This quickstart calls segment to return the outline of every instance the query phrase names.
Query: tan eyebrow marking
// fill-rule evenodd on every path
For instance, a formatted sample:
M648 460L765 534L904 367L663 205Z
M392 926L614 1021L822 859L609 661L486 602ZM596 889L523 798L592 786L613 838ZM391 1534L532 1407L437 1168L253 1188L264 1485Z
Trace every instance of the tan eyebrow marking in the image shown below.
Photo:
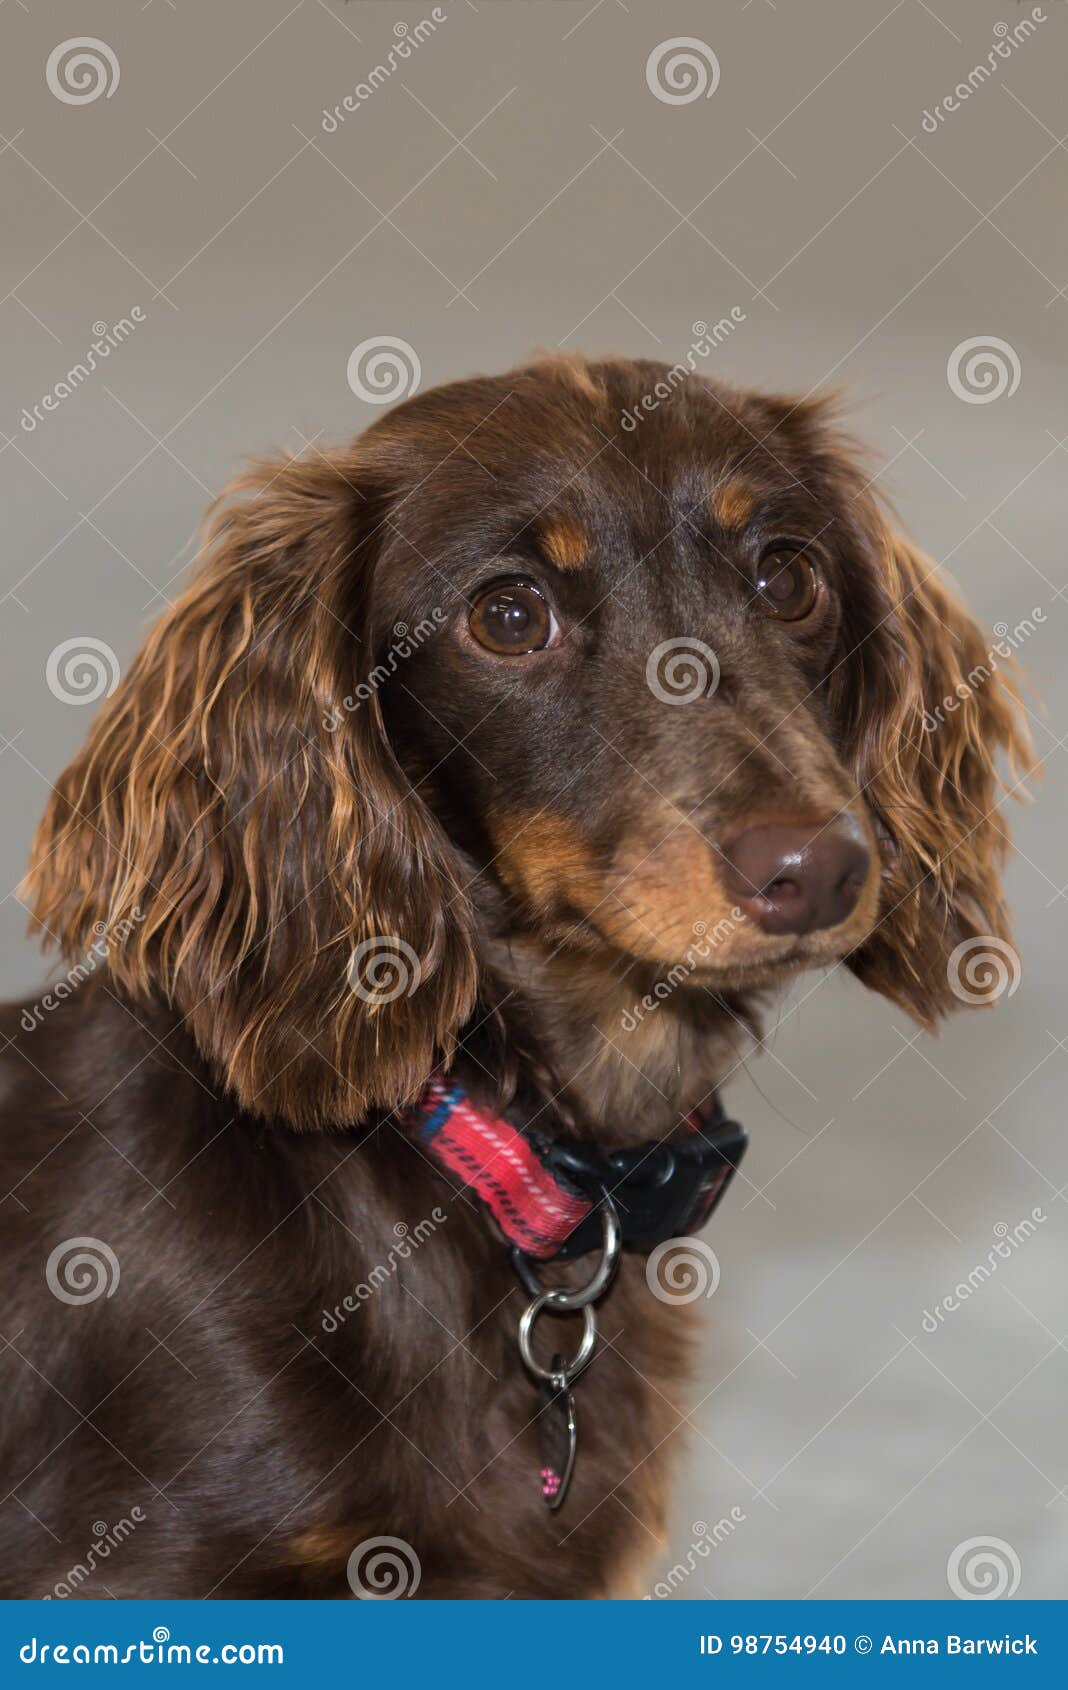
M540 536L542 546L551 563L561 572L571 572L579 570L589 561L589 543L587 535L578 523L565 519L551 521L544 527Z
M729 528L741 528L751 519L757 507L757 496L744 482L727 480L713 495L710 502L712 515L722 525Z

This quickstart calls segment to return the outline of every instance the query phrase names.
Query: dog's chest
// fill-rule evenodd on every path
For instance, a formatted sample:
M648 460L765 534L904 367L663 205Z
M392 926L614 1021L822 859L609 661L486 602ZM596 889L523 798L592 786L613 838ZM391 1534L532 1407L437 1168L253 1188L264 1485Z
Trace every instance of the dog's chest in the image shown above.
M446 1310L442 1285L417 1272L390 1285L387 1298L368 1300L363 1324L320 1341L335 1378L320 1378L321 1387L337 1396L342 1373L358 1391L339 1442L339 1468L328 1499L319 1494L294 1523L290 1559L311 1591L337 1584L358 1545L377 1537L399 1538L419 1560L421 1594L444 1596L587 1597L642 1594L642 1570L661 1550L670 1494L670 1473L685 1433L684 1391L693 1349L692 1309L665 1306L648 1291L642 1263L627 1258L598 1311L599 1339L594 1359L573 1384L577 1444L569 1488L562 1505L551 1511L544 1493L546 1395L520 1362L515 1332L524 1301L502 1251ZM536 1342L539 1357L573 1353L581 1334L581 1318L540 1322ZM386 1372L373 1353L378 1335L386 1345L405 1347L404 1367ZM388 1331L389 1318L404 1315L404 1327Z

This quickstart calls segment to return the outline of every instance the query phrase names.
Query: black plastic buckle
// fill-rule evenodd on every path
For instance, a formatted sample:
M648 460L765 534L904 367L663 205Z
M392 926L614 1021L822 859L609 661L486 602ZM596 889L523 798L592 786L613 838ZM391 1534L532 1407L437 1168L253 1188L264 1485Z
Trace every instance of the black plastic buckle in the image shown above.
M624 1249L647 1253L666 1240L698 1230L715 1209L740 1162L748 1141L741 1124L721 1116L706 1122L693 1135L606 1153L584 1141L570 1139L542 1140L530 1137L541 1160L561 1185L594 1202L592 1212L579 1223L557 1254L558 1259L573 1259L600 1247L602 1230L598 1206L607 1191L618 1211Z

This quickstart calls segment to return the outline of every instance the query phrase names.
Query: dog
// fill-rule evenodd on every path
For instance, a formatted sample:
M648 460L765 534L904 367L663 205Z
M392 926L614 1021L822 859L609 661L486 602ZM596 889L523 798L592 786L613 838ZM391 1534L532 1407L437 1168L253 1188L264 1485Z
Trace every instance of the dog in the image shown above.
M1031 755L1012 679L983 669L984 636L926 559L899 535L828 401L751 394L653 363L563 356L416 394L342 449L255 463L217 503L192 582L155 625L54 790L36 837L24 895L37 929L72 965L65 992L3 1012L3 1414L0 1591L4 1596L586 1598L637 1594L663 1535L696 1335L694 1303L655 1294L648 1254L596 1234L578 1256L562 1247L579 1214L606 1227L612 1192L546 1174L555 1151L632 1167L663 1145L715 1136L717 1088L754 1047L766 998L802 970L841 965L929 1028L955 1007L953 960L978 935L1004 936L1002 782ZM517 1352L517 1321L541 1297L527 1336L534 1377ZM441 1099L454 1129L451 1158L434 1153ZM578 1446L545 1455L545 1415L562 1438ZM564 1220L564 1238L537 1233L537 1212ZM928 708L946 697L956 702L931 731ZM587 1327L597 1348L577 1373Z

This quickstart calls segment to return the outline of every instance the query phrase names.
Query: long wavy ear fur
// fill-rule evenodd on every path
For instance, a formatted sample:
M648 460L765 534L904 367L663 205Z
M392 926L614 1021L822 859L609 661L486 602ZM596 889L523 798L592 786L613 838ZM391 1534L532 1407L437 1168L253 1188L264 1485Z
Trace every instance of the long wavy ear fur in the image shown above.
M883 847L883 895L879 925L850 963L860 978L901 1005L928 1027L962 1003L994 995L999 972L1014 967L1000 876L1011 840L999 803L1033 764L1033 750L1023 721L1010 661L1000 655L937 573L935 566L899 535L869 493L855 498L862 544L868 553L867 588L858 582L852 621L843 629L848 654L831 681L835 716L844 731L846 759L876 819ZM1000 754L1005 754L1009 781L998 775Z
M336 707L372 663L365 627L373 544L362 540L373 507L357 491L361 468L356 453L259 463L229 486L209 518L202 561L189 588L155 626L77 757L60 778L37 834L26 884L37 926L71 958L82 957L104 926L126 937L110 946L107 965L117 985L140 1000L164 999L180 1011L204 1056L246 1110L302 1126L351 1123L374 1105L393 1107L419 1086L470 1010L476 984L467 906L454 881L447 840L400 772L385 740L375 698L339 718Z

